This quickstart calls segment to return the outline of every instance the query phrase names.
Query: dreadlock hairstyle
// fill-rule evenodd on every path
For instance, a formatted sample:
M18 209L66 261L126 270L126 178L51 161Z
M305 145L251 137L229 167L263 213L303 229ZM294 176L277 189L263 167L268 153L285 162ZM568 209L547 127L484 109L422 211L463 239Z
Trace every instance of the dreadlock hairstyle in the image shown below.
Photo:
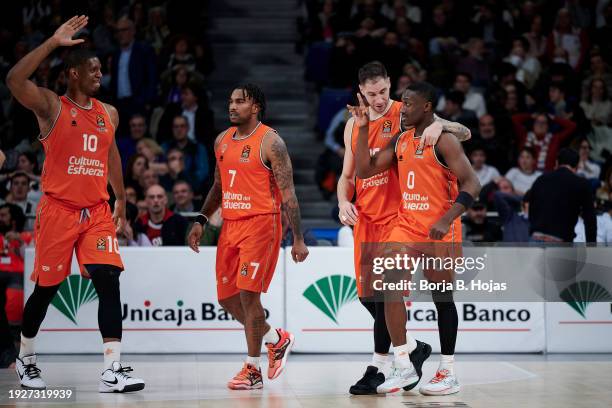
M252 99L253 103L259 105L260 109L258 114L258 118L261 122L265 117L266 105L266 101L265 96L262 90L258 86L251 83L246 84L242 85L235 88L243 91L245 97L248 97Z

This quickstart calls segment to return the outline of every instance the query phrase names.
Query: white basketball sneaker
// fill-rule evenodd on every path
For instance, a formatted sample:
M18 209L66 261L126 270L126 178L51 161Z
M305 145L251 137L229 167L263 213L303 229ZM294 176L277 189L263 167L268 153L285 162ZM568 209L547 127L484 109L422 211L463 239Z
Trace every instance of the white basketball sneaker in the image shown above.
M23 388L34 389L46 389L46 384L40 376L40 369L36 365L36 361L37 357L35 353L30 355L27 355L22 358L17 357L15 368L20 380L21 385Z
M118 393L138 391L144 389L145 385L143 380L138 378L134 378L127 374L132 371L133 371L131 367L122 367L119 362L113 362L111 368L107 369L102 373L99 385L99 393Z
M448 395L460 392L460 386L456 377L454 374L450 374L448 370L444 369L438 371L434 377L429 381L429 383L423 386L419 390L421 394L433 396Z
M403 369L395 366L394 363L390 375L386 378L385 382L377 387L377 393L381 394L388 393L393 393L405 388L410 389L414 387L418 382L420 378L414 366Z

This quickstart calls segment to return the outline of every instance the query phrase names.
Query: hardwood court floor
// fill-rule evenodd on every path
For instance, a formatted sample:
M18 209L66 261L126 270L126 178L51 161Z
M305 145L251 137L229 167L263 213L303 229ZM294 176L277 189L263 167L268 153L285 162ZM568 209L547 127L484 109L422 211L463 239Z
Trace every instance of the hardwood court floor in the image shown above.
M101 356L39 356L39 366L49 387L76 387L77 401L52 404L19 402L15 403L7 399L8 390L18 388L17 375L11 370L0 370L0 405L22 407L64 406L75 407L203 407L271 408L300 407L306 408L419 407L509 407L544 407L548 408L575 407L608 408L612 406L612 354L572 355L457 355L456 370L463 390L457 395L443 397L429 397L420 395L417 390L383 396L354 397L348 394L348 389L361 375L368 361L368 355L292 355L286 370L278 380L265 382L264 390L248 391L229 391L225 385L241 366L241 355L127 355L124 360L135 369L134 374L146 379L146 389L140 392L129 394L98 394L97 387ZM434 355L425 363L423 383L433 375L437 366L438 356Z

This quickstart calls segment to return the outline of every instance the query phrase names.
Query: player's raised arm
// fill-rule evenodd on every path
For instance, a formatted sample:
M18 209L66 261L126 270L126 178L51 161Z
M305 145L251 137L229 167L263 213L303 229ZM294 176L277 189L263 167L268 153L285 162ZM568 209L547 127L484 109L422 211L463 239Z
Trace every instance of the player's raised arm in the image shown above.
M45 88L39 87L29 79L44 59L48 57L58 46L70 46L81 43L83 39L71 39L77 32L86 26L88 20L87 16L75 16L60 26L52 36L35 49L23 57L7 74L6 81L8 87L15 98L23 105L34 112L45 127L53 121L59 109L59 103L58 96L53 92Z
M288 153L286 145L279 135L274 132L269 132L266 136L262 145L265 157L269 162L275 178L276 183L280 191L282 199L281 209L285 214L291 226L294 238L294 243L292 249L292 257L295 262L300 262L305 260L308 255L308 250L305 244L301 226L301 220L299 204L297 198L293 181L293 173L291 161Z
M188 235L187 241L189 246L194 252L199 253L199 245L203 232L203 228L215 211L221 206L222 200L222 190L221 179L218 164L215 165L214 178L214 182L207 195L200 212L202 214L196 218ZM222 132L217 137L215 141L214 148L216 150L224 132Z
M356 174L358 178L365 179L371 177L388 169L395 164L395 156L394 147L398 136L396 135L387 146L379 151L375 155L370 155L368 143L369 122L368 111L362 97L358 93L359 106L347 106L353 117L355 123L359 128L357 145L355 155Z
M448 231L452 222L470 207L472 203L480 192L481 186L475 173L457 138L448 133L443 133L440 138L436 147L437 151L445 161L447 166L458 179L460 190L455 202L451 207L432 227L429 234L430 238L435 239L442 239Z
M123 234L127 225L126 214L126 200L125 189L123 179L121 157L116 143L113 139L109 152L108 179L116 199L114 204L113 221L115 224L117 234ZM119 124L119 114L115 107L108 104L104 104L108 112L115 130Z

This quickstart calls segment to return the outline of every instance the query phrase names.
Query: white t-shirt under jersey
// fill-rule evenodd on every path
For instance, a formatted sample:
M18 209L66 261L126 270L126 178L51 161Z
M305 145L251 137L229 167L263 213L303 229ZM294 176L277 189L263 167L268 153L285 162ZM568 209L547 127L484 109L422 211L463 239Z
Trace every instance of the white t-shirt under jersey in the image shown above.
M535 181L543 172L536 170L531 174L527 174L523 172L517 167L513 167L506 173L505 177L512 183L515 190L519 191L523 193L527 192L531 187Z

